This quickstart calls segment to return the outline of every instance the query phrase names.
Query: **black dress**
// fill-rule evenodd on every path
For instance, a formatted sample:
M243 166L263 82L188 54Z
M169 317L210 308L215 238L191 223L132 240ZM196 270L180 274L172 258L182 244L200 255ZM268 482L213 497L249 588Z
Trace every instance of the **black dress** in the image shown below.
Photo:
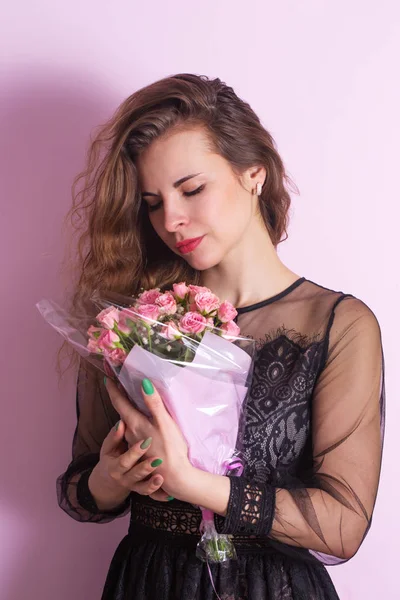
M354 555L370 527L380 473L384 426L385 387L384 380L384 360L380 327L374 314L364 302L352 295L328 289L302 277L282 292L267 300L239 310L237 320L242 334L257 339L257 350L253 381L245 413L244 443L245 471L241 477L231 477L231 493L226 517L215 516L218 531L232 533L239 560L210 566L216 588L221 600L337 600L338 596L325 566L344 562ZM84 522L106 523L131 512L129 531L116 550L106 577L102 600L212 600L216 598L206 564L195 557L201 517L199 509L180 501L160 503L134 493L117 509L107 512L99 511L88 489L87 479L98 460L101 444L118 417L105 389L101 372L86 364L87 369L80 368L77 389L77 425L73 442L73 458L67 469L57 480L58 503L74 519Z

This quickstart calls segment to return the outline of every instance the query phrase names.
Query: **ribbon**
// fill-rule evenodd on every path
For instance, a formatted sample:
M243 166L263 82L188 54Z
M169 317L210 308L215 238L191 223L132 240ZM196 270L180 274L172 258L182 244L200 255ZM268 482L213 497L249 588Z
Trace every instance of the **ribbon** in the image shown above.
M232 457L224 461L223 465L226 467L227 471L231 471L236 470L238 471L236 475L239 476L243 475L244 467L243 462L241 458L237 457Z
M210 579L211 579L212 586L216 595L218 599L218 600L222 600L221 599L215 587L214 582L212 575L210 566L207 558L207 565Z
M237 470L236 476L242 476L244 469L243 460L236 456L228 459L224 461L223 466L225 466L227 472L233 471ZM216 589L209 562L207 557L207 564L209 576L211 581L214 592L218 600L222 600L221 599ZM204 521L209 520L213 521L214 516L213 512L207 509L202 509L202 515Z

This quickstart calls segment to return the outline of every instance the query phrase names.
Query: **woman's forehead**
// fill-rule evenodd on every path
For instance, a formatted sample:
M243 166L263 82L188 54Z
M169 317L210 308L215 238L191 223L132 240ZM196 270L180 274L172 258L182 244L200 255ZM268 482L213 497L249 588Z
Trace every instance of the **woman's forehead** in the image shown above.
M210 174L226 166L223 157L210 151L205 145L194 140L190 140L186 137L171 143L157 140L143 152L137 161L137 170L140 184L143 190L149 191L156 186L169 186L177 187L183 183L182 179Z

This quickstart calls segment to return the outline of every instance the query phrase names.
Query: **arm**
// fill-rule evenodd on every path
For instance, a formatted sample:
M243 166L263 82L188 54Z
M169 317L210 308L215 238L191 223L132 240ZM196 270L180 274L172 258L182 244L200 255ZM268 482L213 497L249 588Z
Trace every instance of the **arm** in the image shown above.
M326 361L314 387L312 429L314 464L312 483L293 489L276 488L267 484L256 485L242 477L223 478L208 474L194 473L193 486L184 499L208 508L218 514L216 521L218 531L226 533L253 533L270 537L284 543L322 553L321 560L343 561L353 556L361 544L370 526L379 481L383 435L384 399L384 367L380 328L372 311L361 301L355 298L346 298L337 306L330 332Z
M100 509L97 505L91 491L93 483L96 490L96 483L95 468L99 461L102 443L112 427L118 421L119 416L112 405L103 381L104 374L98 369L86 361L81 361L78 373L76 399L76 406L77 422L72 445L72 460L65 471L57 479L57 496L59 507L76 521L106 523L118 517L126 515L130 509L130 495L124 498L121 494L118 498L104 498ZM89 489L89 476L91 480ZM110 507L107 511L106 506Z

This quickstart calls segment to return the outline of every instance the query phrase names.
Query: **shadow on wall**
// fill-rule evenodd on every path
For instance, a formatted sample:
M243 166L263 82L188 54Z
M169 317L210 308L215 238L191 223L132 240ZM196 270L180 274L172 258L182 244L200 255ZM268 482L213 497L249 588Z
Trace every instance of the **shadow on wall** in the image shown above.
M64 256L64 241L61 231L64 216L71 204L71 186L74 177L83 167L92 130L110 117L121 100L88 74L58 71L46 72L34 65L14 74L2 86L4 91L0 100L0 178L2 189L0 208L2 275L1 311L3 316L2 333L7 342L7 352L2 361L3 430L0 439L1 472L0 523L1 539L0 562L1 597L8 600L24 600L28 598L68 600L72 597L98 600L111 556L125 519L103 527L77 523L60 510L56 501L56 477L65 470L71 458L71 446L75 423L75 395L73 378L69 375L68 384L60 393L54 360L62 339L42 320L34 304L43 297L62 299L63 289L59 274L61 261Z

